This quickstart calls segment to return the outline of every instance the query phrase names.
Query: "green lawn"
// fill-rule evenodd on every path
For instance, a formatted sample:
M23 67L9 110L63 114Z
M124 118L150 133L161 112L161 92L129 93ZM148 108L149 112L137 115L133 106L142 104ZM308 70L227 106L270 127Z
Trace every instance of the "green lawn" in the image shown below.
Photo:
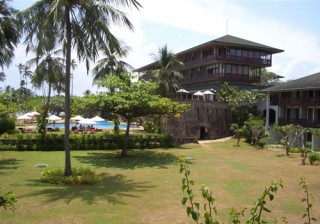
M284 189L278 192L274 202L268 203L268 207L272 210L272 214L266 214L269 219L278 218L279 224L283 216L288 217L288 223L303 223L301 217L304 212L301 200L304 196L303 191L299 185L299 176L304 176L309 184L310 191L315 197L312 203L314 207L312 211L314 216L320 221L320 166L301 166L299 154L287 158L282 151L268 149L256 150L242 143L241 147L234 147L235 140L205 144L188 144L178 148L138 151L134 151L129 158L117 158L117 151L72 151L72 162L74 167L93 167L97 173L103 174L104 184L92 186L56 186L39 182L40 168L35 168L35 164L42 163L48 164L51 169L64 168L64 152L0 152L0 185L3 191L13 191L18 199L15 213L0 209L0 223L91 223L116 223L145 224L154 223L158 224L169 223L194 223L186 216L185 209L179 205L182 197L181 186L182 175L179 173L178 156L192 157L190 165L191 173L191 179L195 180L195 186L196 198L200 199L200 194L198 190L202 184L207 185L213 192L217 200L215 204L218 210L218 218L229 224L228 215L231 208L251 207L266 185L270 184L272 180L281 178L284 183Z

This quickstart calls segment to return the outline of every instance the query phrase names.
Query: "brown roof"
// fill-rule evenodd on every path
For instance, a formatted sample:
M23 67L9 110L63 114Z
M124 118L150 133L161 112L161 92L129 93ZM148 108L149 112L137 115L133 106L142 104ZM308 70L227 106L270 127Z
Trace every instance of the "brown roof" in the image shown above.
M280 85L271 87L262 90L260 91L267 92L283 92L288 91L307 90L311 90L320 89L320 73L317 73L307 76L294 80L289 81Z
M229 35L224 36L213 40L194 47L188 49L183 51L176 54L177 56L181 55L185 53L194 51L198 49L204 48L208 46L217 45L235 46L242 47L246 47L252 49L262 50L267 51L271 53L278 53L283 52L283 50L275 48L265 45L254 42ZM138 72L139 71L145 71L146 69L150 69L150 66L154 65L157 63L155 62L149 64L134 70L134 71Z
M245 47L263 50L268 51L271 53L279 53L283 52L283 50L275 48L244 39L229 35L226 35L224 36L213 40L194 47L181 52L177 54L177 55L188 52L189 51L193 51L199 48L201 48L212 45L225 45L232 46Z

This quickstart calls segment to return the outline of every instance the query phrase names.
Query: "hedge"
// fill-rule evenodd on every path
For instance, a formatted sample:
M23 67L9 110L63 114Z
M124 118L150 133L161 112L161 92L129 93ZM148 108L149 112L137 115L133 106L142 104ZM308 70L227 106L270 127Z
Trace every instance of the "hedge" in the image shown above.
M51 134L44 137L34 134L18 134L20 135L13 136L9 135L4 138L0 138L0 150L11 151L64 151L64 135ZM120 135L112 134L94 134L78 134L70 135L70 150L97 150L118 149L122 149L124 140L124 134L118 134ZM128 149L141 149L164 148L173 147L173 140L172 136L168 135L150 134L131 134L129 137Z

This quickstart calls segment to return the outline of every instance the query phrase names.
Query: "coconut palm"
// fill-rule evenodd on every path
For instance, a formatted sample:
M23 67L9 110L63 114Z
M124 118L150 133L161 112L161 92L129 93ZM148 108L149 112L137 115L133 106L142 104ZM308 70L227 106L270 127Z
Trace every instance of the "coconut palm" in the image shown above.
M14 55L14 49L17 44L18 44L20 35L19 33L19 29L16 21L14 17L16 10L11 7L8 6L8 2L7 0L3 0L1 1L0 2L0 67L3 67L5 65L9 65L11 62Z
M133 68L132 66L124 61L120 60L120 58L127 56L127 55L130 50L130 48L122 43L120 43L120 49L115 49L113 48L109 49L105 49L103 53L106 56L98 61L96 66L92 69L93 83L94 84L98 84L100 86L99 81L106 77L108 75L119 75L129 70L132 70Z
M21 64L17 65L18 69L19 69L20 77L20 85L21 89L25 84L26 87L24 88L28 88L27 83L28 85L28 79L32 79L31 78L33 74L31 70L30 71L30 66L19 63Z
M39 55L26 63L31 66L36 64L36 68L33 74L32 80L33 86L39 89L42 88L47 83L48 87L47 99L44 105L44 109L40 121L38 125L38 130L39 134L46 135L46 126L47 124L46 119L49 109L51 94L52 89L59 89L64 83L65 71L64 58L60 58L59 55L63 52L60 50L51 50L52 46L48 46L48 50L44 52L44 55Z
M0 72L0 82L4 82L6 78L6 76L4 72Z
M158 83L159 83L159 94L164 97L171 97L175 95L175 91L179 89L179 85L178 81L183 77L181 73L176 70L175 69L176 66L182 65L182 63L176 56L172 51L168 50L167 44L163 47L158 49L158 54L153 54L151 55L156 62L156 65L157 69L151 71L151 73L147 74L147 78L149 76L150 79Z
M111 23L133 29L133 26L124 13L115 7L128 7L133 6L138 9L142 6L135 0L44 0L40 0L25 10L19 13L19 17L23 26L23 32L26 38L24 42L29 46L36 46L36 50L37 54L42 52L46 41L52 42L57 41L61 44L64 52L66 61L65 82L65 176L72 175L70 152L69 134L70 106L70 78L71 70L72 48L76 51L79 60L85 60L87 67L89 71L89 62L94 61L98 57L99 49L105 49L111 46L116 49L120 48L119 42L116 38L110 31L109 27Z

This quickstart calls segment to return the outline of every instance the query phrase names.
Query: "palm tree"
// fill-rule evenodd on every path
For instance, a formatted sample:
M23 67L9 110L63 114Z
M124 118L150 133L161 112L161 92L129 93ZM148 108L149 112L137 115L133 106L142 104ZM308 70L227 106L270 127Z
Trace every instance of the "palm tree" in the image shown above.
M11 62L14 55L14 47L18 44L20 35L18 25L14 17L16 10L8 6L7 1L8 0L4 0L0 1L0 67L2 67L3 69L4 64L8 66Z
M19 70L21 83L20 81L20 87L26 86L26 88L28 88L27 86L28 82L28 78L31 79L32 75L32 71L30 70L30 66L26 65L24 65L20 63L21 64L17 65L17 66Z
M151 71L151 73L147 74L146 77L150 76L151 75L150 79L158 83L159 85L159 94L164 97L170 97L174 96L179 87L178 81L183 77L181 73L175 70L174 70L176 66L182 65L182 63L176 56L172 51L168 50L167 44L163 47L158 49L158 54L152 54L153 59L157 62L156 66L159 67L156 69Z
M68 176L72 175L69 136L70 132L69 128L70 118L70 85L72 49L76 51L79 60L85 60L87 67L89 71L89 62L94 61L98 57L99 49L105 49L111 46L116 49L120 48L119 42L116 38L110 31L109 27L111 23L118 25L122 25L132 30L133 26L124 13L115 7L128 7L133 6L138 9L142 6L135 0L44 0L40 0L27 9L19 13L19 17L23 25L23 31L26 37L24 42L27 44L27 48L32 45L36 47L37 54L42 52L46 41L53 42L58 41L62 46L65 56L66 63L65 80L65 170L64 174Z
M127 55L130 50L130 48L122 43L120 43L120 49L115 49L113 48L109 49L105 49L103 53L106 56L98 61L96 66L92 69L93 83L94 84L98 84L100 86L99 81L106 77L108 75L119 75L129 70L131 70L134 68L129 64L124 61L118 59L127 56Z
M57 56L63 51L59 50L54 51L50 49L54 46L48 46L47 51L42 55L38 55L37 57L30 60L26 63L31 66L35 65L37 66L33 74L32 82L35 87L39 89L46 83L48 84L48 90L47 99L44 105L44 110L42 116L38 125L38 130L39 134L46 135L46 124L47 126L46 118L49 110L51 94L52 89L60 89L61 86L64 85L65 70L64 59Z
M6 78L6 76L4 72L0 72L0 82L4 82Z

